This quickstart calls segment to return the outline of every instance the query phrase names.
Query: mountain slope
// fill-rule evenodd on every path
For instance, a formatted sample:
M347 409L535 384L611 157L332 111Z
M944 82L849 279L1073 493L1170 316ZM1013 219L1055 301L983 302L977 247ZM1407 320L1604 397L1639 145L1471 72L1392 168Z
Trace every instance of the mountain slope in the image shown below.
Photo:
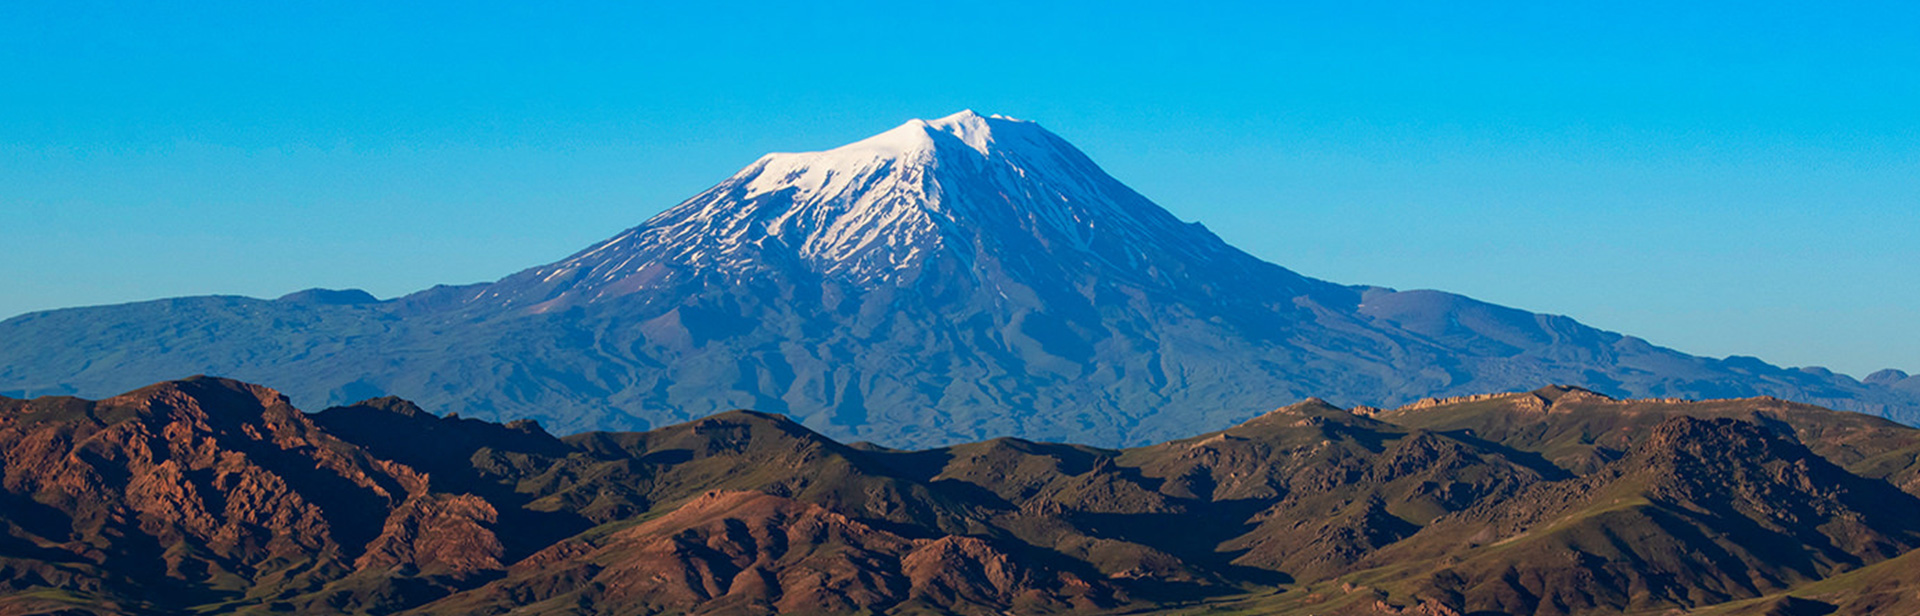
M1556 386L1530 392L1431 400L1372 415L1378 419L1399 425L1465 435L1536 455L1573 473L1586 474L1620 457L1647 438L1658 424L1674 415L1706 419L1726 418L1753 421L1804 443L1815 453L1861 476L1883 480L1920 497L1920 435L1912 429L1881 418L1767 398L1693 401L1614 399L1579 388Z
M762 493L713 491L655 519L613 533L600 542L564 542L517 565L499 582L419 608L422 614L547 613L617 613L637 606L693 614L847 613L879 608L893 614L914 612L975 614L1040 613L1103 608L1099 587L1070 576L1064 579L1033 570L980 538L952 536L916 539L881 529L816 505Z
M1920 552L1910 552L1897 558L1838 575L1760 600L1730 605L1700 612L1715 616L1871 616L1881 614L1920 613L1920 576Z
M1315 399L1287 406L1225 430L1125 451L1005 438L916 451L835 442L781 416L739 410L642 433L590 433L555 439L530 421L503 424L425 413L405 400L383 397L307 415L265 387L205 377L158 384L108 399L0 400L0 614L350 613L354 614L1183 613L1337 614L1584 614L1712 609L1738 613L1838 607L1852 614L1905 604L1917 589L1904 568L1920 544L1920 498L1841 466L1883 469L1920 431L1861 416L1755 398L1701 403L1605 399L1569 388L1351 412ZM1575 433L1612 424L1625 448L1603 464L1562 468L1558 445L1517 436ZM1389 421L1409 417L1492 425L1529 412L1525 399L1557 402L1500 441Z
M862 453L775 416L739 411L647 433L597 433L556 440L528 421L505 425L424 414L407 401L388 398L304 415L273 390L228 380L198 377L161 384L98 402L55 397L26 401L0 398L0 502L1 614L67 607L85 613L278 612L383 614L428 605L491 605L487 597L506 588L508 605L574 580L563 576L582 554L600 554L628 569L579 564L612 577L593 581L594 593L560 590L571 599L642 600L650 608L724 609L738 599L751 614L768 600L818 613L911 604L935 612L998 612L1014 607L1090 608L1114 603L1113 588L1054 568L1058 558L1012 560L984 524L986 505L899 475ZM776 581L756 595L714 594L710 585L640 586L621 575L706 574L743 567ZM752 520L756 538L740 543L735 521ZM699 549L680 551L688 533L706 533ZM815 574L830 571L851 575L817 587ZM660 561L641 557L663 550L685 558Z
M498 565L505 555L493 528L497 513L490 503L472 496L431 492L418 471L368 456L363 450L326 433L272 390L231 381L200 378L160 384L97 402L65 398L0 401L0 468L4 468L9 538L4 553L15 589L43 585L58 588L90 605L117 604L139 611L303 595L332 597L324 603L357 609L445 594ZM350 592L335 583L355 577L367 583Z
M1368 556L1368 565L1398 566L1427 554L1456 554L1460 561L1421 575L1412 594L1434 602L1457 606L1464 612L1492 611L1527 614L1568 614L1592 611L1647 611L1669 606L1696 607L1767 594L1902 554L1920 545L1920 501L1881 482L1859 478L1757 424L1724 418L1705 420L1682 416L1664 419L1622 459L1578 481L1539 486L1531 492L1436 524L1428 533Z
M1114 446L1151 442L1231 425L1281 402L1318 395L1339 404L1398 405L1426 397L1529 389L1566 382L1616 396L1712 398L1764 395L1911 420L1920 419L1920 386L1893 370L1863 382L1815 369L1783 369L1747 358L1697 358L1560 317L1527 313L1441 292L1340 285L1303 276L1235 249L1197 224L1183 222L1105 173L1071 144L1033 123L965 112L933 121L916 120L861 142L822 152L767 155L699 196L565 259L483 284L438 288L379 303L352 292L300 292L275 300L205 297L34 313L0 322L0 393L105 395L151 381L202 373L289 384L292 398L310 406L400 394L430 410L497 419L532 417L559 432L649 428L737 408L783 413L826 435L924 447L1003 435Z

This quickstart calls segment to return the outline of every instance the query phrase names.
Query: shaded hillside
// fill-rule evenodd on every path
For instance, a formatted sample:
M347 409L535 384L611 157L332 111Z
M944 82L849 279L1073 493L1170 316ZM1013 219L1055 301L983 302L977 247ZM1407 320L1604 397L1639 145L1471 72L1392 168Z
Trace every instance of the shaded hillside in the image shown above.
M1920 431L1875 418L1766 399L1695 402L1615 400L1570 387L1349 411L1316 399L1275 410L1229 429L1124 451L1008 438L915 451L833 441L779 415L737 410L648 432L551 436L533 422L498 423L429 414L404 399L379 398L305 415L272 389L198 376L94 402L75 398L1 399L0 613L170 614L179 612L497 614L1043 613L1588 614L1692 609L1757 614L1896 609L1920 591L1902 566L1920 548L1920 499L1909 493Z
M1920 422L1920 378L1890 369L1860 380L1816 368L1786 369L1751 358L1696 357L1560 316L1531 313L1428 289L1403 291L1314 279L1235 249L1199 224L1184 222L1109 175L1072 144L1031 122L965 112L932 121L918 120L832 151L768 154L691 199L566 258L481 284L437 287L383 302L356 291L305 290L274 300L200 297L33 313L0 321L0 394L106 396L154 381L204 373L285 385L294 400L310 408L398 394L431 411L498 420L533 418L558 432L650 429L741 407L780 413L830 437L906 447L938 446L1001 436L1113 446L1141 445L1229 427L1281 404L1318 396L1343 405L1398 405L1427 397L1529 389L1565 382L1616 396L1710 398L1770 396Z
M160 384L97 402L66 398L8 401L0 411L0 463L5 472L8 584L18 592L49 586L80 603L162 612L189 605L310 604L317 600L346 609L396 607L480 581L506 557L495 531L498 512L491 503L471 495L432 492L424 475L327 434L273 390L230 381L203 378ZM337 581L357 579L355 588L340 588Z
M1575 472L1586 472L1617 458L1652 433L1654 427L1674 414L1703 418L1730 418L1754 421L1801 442L1817 454L1862 476L1884 480L1920 496L1920 432L1885 419L1862 414L1837 412L1815 406L1768 398L1694 401L1615 399L1579 388L1561 386L1524 393L1485 395L1424 401L1390 411L1370 411L1370 416L1400 425L1471 436L1516 449L1537 453L1555 464Z
M1446 554L1444 564L1402 583L1392 574L1366 577L1377 584L1399 583L1419 597L1476 611L1535 614L1652 610L1668 606L1697 607L1774 592L1898 555L1920 544L1920 516L1908 508L1920 502L1882 482L1856 477L1756 424L1729 419L1704 420L1681 416L1663 420L1622 459L1576 481L1539 487L1501 504L1483 507L1433 526L1429 537L1417 537L1369 556L1367 565L1405 569L1407 563Z
M1920 552L1910 552L1900 557L1799 587L1789 592L1704 611L1707 615L1722 616L1872 616L1886 614L1913 614L1920 613L1920 572Z

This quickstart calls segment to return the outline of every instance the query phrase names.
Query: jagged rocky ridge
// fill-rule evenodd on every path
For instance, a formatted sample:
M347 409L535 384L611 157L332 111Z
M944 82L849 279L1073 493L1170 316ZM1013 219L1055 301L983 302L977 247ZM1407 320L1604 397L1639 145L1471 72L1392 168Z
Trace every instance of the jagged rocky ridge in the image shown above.
M483 284L432 289L382 303L360 292L301 291L275 301L206 296L30 314L0 322L0 393L104 396L158 380L203 373L289 385L292 399L310 407L399 394L431 410L496 419L531 417L559 432L659 427L740 406L781 412L826 435L903 446L931 446L1005 435L1116 446L1148 443L1244 421L1276 402L1318 395L1340 404L1390 406L1434 396L1528 389L1568 382L1616 396L1710 398L1768 395L1912 421L1920 418L1920 379L1889 370L1859 381L1817 369L1783 369L1749 358L1701 359L1557 316L1527 313L1445 293L1340 285L1303 276L1230 247L1198 224L1183 222L1108 175L1069 143L1031 122L964 113L932 121L916 120L871 138L828 151L768 155L694 198L566 259Z
M98 402L66 398L0 399L0 614L325 613L489 614L1056 613L1573 614L1697 610L1712 613L1867 613L1909 603L1918 582L1908 570L1920 536L1920 431L1872 417L1763 398L1698 402L1613 399L1574 387L1424 402L1392 410L1339 408L1315 399L1273 411L1226 430L1123 451L1007 438L915 451L835 442L781 416L739 410L643 433L588 433L557 439L527 420L506 424L428 414L406 401L383 397L307 415L265 387L206 377L157 384Z

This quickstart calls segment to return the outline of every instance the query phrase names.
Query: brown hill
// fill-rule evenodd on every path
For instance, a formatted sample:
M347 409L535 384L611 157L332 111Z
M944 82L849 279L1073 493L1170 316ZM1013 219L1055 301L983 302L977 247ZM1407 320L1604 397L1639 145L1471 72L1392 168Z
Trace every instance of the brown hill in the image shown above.
M1920 555L1920 550L1872 566L1841 574L1796 588L1789 592L1750 601L1734 603L1701 612L1713 616L1873 616L1887 614L1920 614Z
M1423 401L1394 410L1374 413L1376 418L1399 425L1467 435L1515 449L1537 453L1561 467L1580 474L1598 468L1646 437L1657 424L1675 415L1703 418L1725 417L1751 421L1788 433L1815 453L1862 476L1883 479L1920 496L1920 430L1873 416L1832 410L1767 397L1700 401L1666 400L1618 400L1574 387L1550 387L1530 392Z
M947 535L935 539L906 537L808 503L757 492L712 491L663 516L602 537L565 541L516 565L505 580L421 608L422 613L473 614L649 613L661 610L698 614L857 612L862 610L951 612L972 614L1037 613L1101 607L1101 589L1075 576L1037 573L980 538Z
M1560 614L1718 610L1728 614L1863 613L1909 605L1920 581L1905 573L1920 543L1920 500L1913 496L1920 431L1870 417L1771 400L1620 401L1572 388L1418 403L1401 409L1348 411L1311 399L1227 430L1125 451L1006 438L915 452L837 443L780 416L739 410L643 433L589 433L556 439L531 422L502 424L430 414L390 397L305 415L268 388L197 376L104 400L0 398L0 614L185 612L718 614L809 613L965 614L1150 612Z
M1596 611L1648 611L1666 607L1692 608L1766 594L1902 554L1920 543L1920 501L1882 482L1856 477L1757 424L1722 418L1705 420L1681 416L1664 420L1621 459L1579 480L1539 486L1510 500L1443 521L1424 534L1369 556L1366 564L1385 568L1408 562L1439 562L1443 566L1419 571L1404 585L1416 597L1470 612L1566 614Z
M264 604L305 596L330 596L344 609L381 609L440 594L501 565L493 505L467 495L431 494L426 477L410 467L368 455L364 449L327 434L273 390L226 380L199 378L156 385L98 402L56 397L0 405L0 464L5 473L9 583L15 590L56 589L82 604L161 610L187 605ZM365 593L341 592L330 584L357 575L369 581Z

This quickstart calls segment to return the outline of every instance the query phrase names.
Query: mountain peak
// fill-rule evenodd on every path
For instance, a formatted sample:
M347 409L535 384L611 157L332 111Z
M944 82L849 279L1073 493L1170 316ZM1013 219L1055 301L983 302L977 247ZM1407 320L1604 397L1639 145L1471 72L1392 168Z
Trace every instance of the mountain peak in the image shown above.
M1024 150L1022 158L1033 158L1050 150L1073 150L1066 142L1032 122L996 114L985 117L969 109L933 120L913 119L891 129L857 141L827 150L810 152L775 152L762 157L756 164L782 170L800 168L857 172L877 161L889 161L903 165L925 165L944 155L968 155L968 151L981 157L1005 156L1016 150ZM770 185L777 185L786 179L776 175Z
M752 178L744 183L746 198L789 190L798 196L824 200L840 199L859 202L866 194L897 195L905 199L867 200L878 204L894 206L937 206L947 194L928 194L922 190L936 168L949 179L957 172L996 175L996 171L1012 171L1012 178L996 178L994 189L1005 189L1044 184L1086 183L1085 178L1073 177L1091 173L1112 182L1077 148L1035 123L999 115L983 116L969 109L933 120L915 119L864 139L824 151L769 153L731 179Z
M1011 274L1022 286L1099 278L1158 279L1154 284L1174 284L1171 272L1216 271L1223 255L1245 257L1199 226L1186 224L1107 174L1074 146L1033 122L966 110L933 120L915 119L870 137L829 150L767 154L714 187L636 227L557 263L527 271L471 298L528 307L536 311L661 288L695 275L763 277L767 274L817 276L858 284L910 284L922 270L971 271L971 279L1001 278L1007 263L1049 271Z
M983 155L990 155L1005 140L1014 144L1026 144L1045 143L1042 139L1033 139L1043 135L1057 141L1059 139L1034 123L996 114L983 117L969 109L939 119L925 122L927 129L951 135Z

